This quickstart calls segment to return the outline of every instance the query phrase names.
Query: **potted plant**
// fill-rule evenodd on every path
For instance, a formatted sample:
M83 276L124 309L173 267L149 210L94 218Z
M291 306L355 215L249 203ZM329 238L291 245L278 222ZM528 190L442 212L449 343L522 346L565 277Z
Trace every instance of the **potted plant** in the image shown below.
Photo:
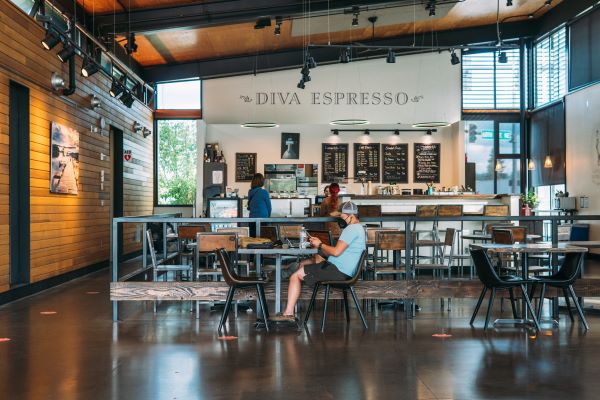
M523 205L522 212L524 216L529 216L533 214L532 209L534 208L539 204L539 200L537 196L533 190L530 190L526 193L521 195L521 200Z

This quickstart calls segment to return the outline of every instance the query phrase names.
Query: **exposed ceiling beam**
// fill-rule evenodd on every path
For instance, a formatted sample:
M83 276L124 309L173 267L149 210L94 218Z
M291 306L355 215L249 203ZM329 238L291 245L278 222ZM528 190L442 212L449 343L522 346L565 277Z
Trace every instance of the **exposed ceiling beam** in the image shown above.
M230 0L228 1L211 1L202 3L186 4L161 8L133 10L129 13L117 13L113 18L113 14L107 14L96 17L96 25L102 34L113 32L121 33L126 32L130 26L132 32L145 33L161 30L176 29L188 29L248 22L255 22L258 18L267 16L300 17L307 12L303 7L303 3L296 0L255 0L251 1L243 0ZM363 10L381 5L408 6L413 7L415 0L349 0L312 0L310 4L311 14L330 11L339 13L358 5ZM458 3L465 0L437 0L437 5ZM417 0L415 4L419 7L424 7L427 1Z
M273 53L225 58L186 63L148 67L143 70L143 76L147 81L154 82L200 77L206 79L286 69L299 68L303 62L303 52L301 48ZM496 42L497 34L495 25L488 26L442 31L436 32L437 44L441 47L450 47L465 44ZM502 31L503 40L515 39L525 37L533 37L538 31L538 21L527 20L519 22L504 24ZM319 65L337 63L339 58L339 48L316 48L311 50L311 54ZM391 46L410 46L413 42L413 35L382 39L361 42L364 44L385 48ZM381 52L370 52L353 53L354 60L386 57L387 51ZM425 41L423 44L431 43L430 39Z

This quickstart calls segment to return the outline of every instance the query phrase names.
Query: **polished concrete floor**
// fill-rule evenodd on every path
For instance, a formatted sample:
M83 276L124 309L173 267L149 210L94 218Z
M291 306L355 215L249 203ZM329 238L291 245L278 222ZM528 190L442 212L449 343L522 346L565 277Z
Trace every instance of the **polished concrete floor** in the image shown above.
M198 399L589 399L600 399L600 315L587 315L592 329L585 334L578 322L573 324L563 316L558 327L547 326L538 336L521 329L505 328L482 332L482 317L473 329L467 324L475 301L454 301L451 313L440 309L438 301L421 302L422 309L415 320L406 320L403 311L385 307L376 319L373 313L367 315L370 330L364 332L355 312L348 328L340 310L331 313L325 335L318 330L319 309L307 330L282 329L270 334L253 328L254 312L240 312L237 318L231 318L227 340L218 337L216 330L220 313L203 306L200 320L195 319L188 304L162 303L154 315L151 303L121 306L122 322L112 323L108 293L108 271L102 271L28 298L0 307L0 337L10 341L0 340L0 400L139 399L191 400ZM445 338L431 336L440 333L451 335Z

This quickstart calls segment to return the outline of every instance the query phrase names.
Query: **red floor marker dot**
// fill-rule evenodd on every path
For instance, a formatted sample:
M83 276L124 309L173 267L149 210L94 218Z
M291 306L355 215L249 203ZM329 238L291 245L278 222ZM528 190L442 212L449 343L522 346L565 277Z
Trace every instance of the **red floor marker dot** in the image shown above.
M228 341L232 340L236 340L239 338L236 336L221 336L217 338L220 340L224 340Z
M12 340L9 338L0 338L0 342L8 342Z
M453 336L451 334L441 333L435 333L437 334L432 334L432 337L437 338L449 338Z
M87 292L86 293L86 294L91 295L95 295L101 293L97 291L89 291Z
M43 311L39 313L42 315L53 315L58 313L55 311Z

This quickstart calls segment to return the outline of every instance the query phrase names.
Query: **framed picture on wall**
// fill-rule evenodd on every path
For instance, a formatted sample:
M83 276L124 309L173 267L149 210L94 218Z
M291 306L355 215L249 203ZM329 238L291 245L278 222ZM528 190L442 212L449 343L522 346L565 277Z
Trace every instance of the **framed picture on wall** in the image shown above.
M300 133L290 133L282 132L281 137L281 159L299 159Z
M68 194L78 195L79 167L79 132L74 129L52 121L51 130L50 191L51 193Z

